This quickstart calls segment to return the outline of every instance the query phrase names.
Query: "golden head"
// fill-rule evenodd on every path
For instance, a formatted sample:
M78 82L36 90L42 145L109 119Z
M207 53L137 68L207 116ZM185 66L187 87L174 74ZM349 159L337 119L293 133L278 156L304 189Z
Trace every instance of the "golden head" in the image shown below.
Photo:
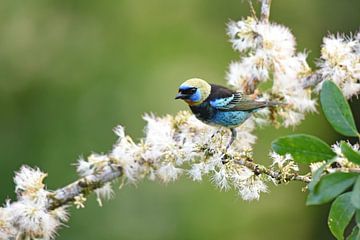
M198 105L202 103L205 99L207 99L210 94L211 90L211 85L205 81L199 78L193 78L186 81L180 85L178 93L175 98L176 99L182 99L186 102L191 106Z

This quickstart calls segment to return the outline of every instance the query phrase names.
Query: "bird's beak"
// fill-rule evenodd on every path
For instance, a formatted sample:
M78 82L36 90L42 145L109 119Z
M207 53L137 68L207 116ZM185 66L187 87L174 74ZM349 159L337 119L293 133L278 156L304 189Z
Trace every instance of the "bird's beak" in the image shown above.
M183 99L187 97L187 95L183 94L180 92L175 96L175 99Z

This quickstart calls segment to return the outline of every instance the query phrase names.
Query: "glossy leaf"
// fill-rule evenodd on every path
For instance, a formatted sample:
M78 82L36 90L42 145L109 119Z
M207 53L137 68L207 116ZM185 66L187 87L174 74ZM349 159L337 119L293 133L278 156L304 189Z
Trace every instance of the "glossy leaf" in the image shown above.
M359 226L360 224L360 210L358 209L357 208L355 215L355 221L356 221Z
M343 142L341 142L341 150L344 156L350 161L356 164L359 164L360 166L360 153L351 148L347 143Z
M352 194L351 199L352 204L357 208L360 209L360 176L358 176L356 181L354 185Z
M332 203L331 208L329 213L328 222L329 227L334 236L339 240L343 240L344 238L344 232L346 227L347 227L355 212L355 208L351 203L351 192L350 192L343 194L336 198L334 202Z
M336 85L336 84L331 81L324 81L320 95L320 99L323 111L327 119L334 129L341 134L347 136L351 136L355 137L359 135L357 131L354 119L349 105L347 101L340 90Z
M277 139L272 142L272 149L277 153L281 155L285 155L286 153L290 153L296 162L301 163L309 163L327 160L331 159L336 155L331 149L325 142L318 138L310 135L302 134L293 134L295 135L290 135L283 137Z
M333 173L325 176L321 178L320 182L316 185L314 190L309 193L306 204L309 205L318 205L326 203L330 201L342 193L352 185L355 181L357 177L357 174L348 173L336 172L338 173Z
M360 240L360 233L359 228L358 226L354 226L354 227L351 233L347 238L347 240Z

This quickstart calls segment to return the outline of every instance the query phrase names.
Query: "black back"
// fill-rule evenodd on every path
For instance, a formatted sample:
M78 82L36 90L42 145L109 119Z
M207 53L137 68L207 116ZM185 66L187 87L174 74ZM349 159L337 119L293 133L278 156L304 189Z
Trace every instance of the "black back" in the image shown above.
M230 89L223 86L218 85L214 84L210 84L211 86L211 90L210 94L206 100L204 101L209 101L222 98L226 98L230 97L234 94L236 93L236 92Z

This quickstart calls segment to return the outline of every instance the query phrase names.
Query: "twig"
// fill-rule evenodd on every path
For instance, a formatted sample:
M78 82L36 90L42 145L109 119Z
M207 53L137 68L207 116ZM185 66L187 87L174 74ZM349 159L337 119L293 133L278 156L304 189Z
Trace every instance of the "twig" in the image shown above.
M260 20L266 23L269 22L270 12L271 0L261 0L261 15Z
M307 77L303 79L303 88L305 89L307 88L316 87L323 79L320 74L319 72L314 72L314 73Z
M252 161L248 160L240 159L236 159L234 162L240 165L246 166L248 168L254 171L255 174L265 174L271 177L275 180L276 180L280 183L292 181L300 181L305 183L309 183L311 182L311 178L309 176L305 175L299 175L295 173L291 174L284 175L280 172L274 171L269 169L262 165L257 164Z
M248 0L248 2L251 14L254 19L256 19L257 22L257 18L255 9L253 5L252 0Z

